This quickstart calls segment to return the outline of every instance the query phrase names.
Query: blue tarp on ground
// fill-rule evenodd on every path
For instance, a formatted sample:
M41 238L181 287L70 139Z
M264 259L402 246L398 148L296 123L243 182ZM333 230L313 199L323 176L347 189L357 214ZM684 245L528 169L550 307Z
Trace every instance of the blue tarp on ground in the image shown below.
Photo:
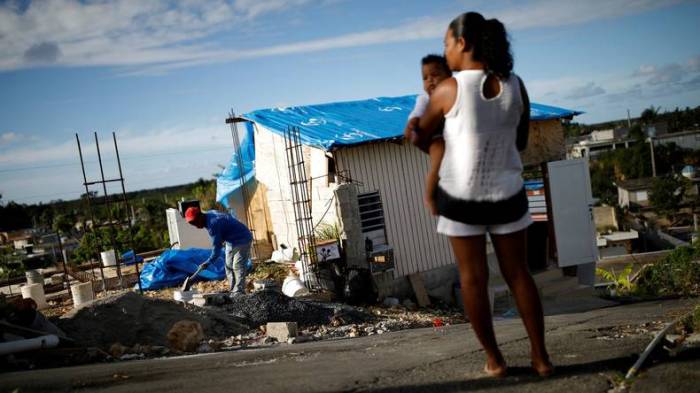
M140 276L141 286L143 290L154 290L181 285L187 277L195 272L199 265L205 261L211 255L212 249L188 248L190 249L171 249L164 252L155 260L143 266ZM224 264L225 253L222 252L220 256L206 267L207 268L200 272L194 282L202 280L221 280L225 278L225 262Z
M415 105L416 95L395 97L381 97L365 100L292 107L256 110L242 116L246 119L266 127L273 132L283 136L289 126L294 126L299 128L302 143L329 151L338 148L364 143L402 137L408 115ZM543 120L572 117L583 112L534 103L531 103L531 120Z
M229 195L239 189L241 185L241 173L243 173L244 183L252 179L255 174L255 157L253 124L246 122L243 126L239 126L241 151L243 166L242 171L239 167L239 158L236 151L232 154L229 164L226 167L217 177L216 200L227 208L229 208Z

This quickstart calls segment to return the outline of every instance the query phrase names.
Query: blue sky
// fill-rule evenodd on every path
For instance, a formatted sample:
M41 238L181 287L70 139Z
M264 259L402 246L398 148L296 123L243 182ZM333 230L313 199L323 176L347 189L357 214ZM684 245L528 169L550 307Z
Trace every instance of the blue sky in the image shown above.
M589 123L621 118L629 108L634 116L653 104L663 109L700 105L700 2L667 0L570 1L566 0L503 1L313 0L110 1L49 0L45 1L0 1L0 192L4 199L28 203L74 198L84 193L74 134L79 133L88 157L88 178L98 175L92 131L100 133L107 177L117 175L111 147L111 131L117 132L128 191L209 178L228 162L231 151L230 134L224 120L231 108L240 113L262 108L409 94L420 92L419 59L428 52L441 52L443 31L452 18L470 9L503 20L512 38L516 72L523 78L534 101L586 111L576 120Z

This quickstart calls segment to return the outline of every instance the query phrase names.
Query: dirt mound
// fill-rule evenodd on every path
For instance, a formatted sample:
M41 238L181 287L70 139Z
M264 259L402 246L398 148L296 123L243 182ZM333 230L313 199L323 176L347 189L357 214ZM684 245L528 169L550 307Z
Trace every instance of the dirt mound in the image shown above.
M84 345L107 348L116 342L129 346L137 344L160 345L167 345L167 333L176 322L183 320L192 320L200 323L207 338L223 338L248 332L250 328L223 312L210 309L205 309L172 301L147 298L133 292L129 292L96 301L83 308L71 312L54 321L69 336Z
M296 322L301 326L328 324L335 315L342 314L349 319L356 320L365 320L367 316L356 313L350 313L335 306L291 298L274 291L261 291L249 294L232 297L223 307L228 313L247 321L250 326L257 326L272 322Z

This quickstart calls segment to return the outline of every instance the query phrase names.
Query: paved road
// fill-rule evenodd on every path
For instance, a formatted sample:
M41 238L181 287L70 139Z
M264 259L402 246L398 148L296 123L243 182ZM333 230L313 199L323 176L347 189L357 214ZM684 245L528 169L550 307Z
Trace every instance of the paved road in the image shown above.
M601 335L609 335L608 327L638 325L644 322L669 319L694 304L688 300L675 300L614 307L579 313L547 317L547 339L557 370L556 376L546 379L537 378L529 369L529 348L524 330L519 319L496 321L496 332L510 367L510 376L502 379L484 378L481 372L484 358L469 325L449 326L440 333L428 328L360 338L292 345L282 344L271 349L239 351L173 358L103 364L57 369L0 374L0 391L11 391L16 388L23 392L89 391L112 392L244 392L248 393L263 392L461 392L484 391L513 392L607 392L611 380L625 372L650 340L651 335L641 333L621 338L601 339ZM654 365L637 380L632 391L645 392L682 391L686 392L699 391L700 371L700 357L697 351L690 351L675 359Z

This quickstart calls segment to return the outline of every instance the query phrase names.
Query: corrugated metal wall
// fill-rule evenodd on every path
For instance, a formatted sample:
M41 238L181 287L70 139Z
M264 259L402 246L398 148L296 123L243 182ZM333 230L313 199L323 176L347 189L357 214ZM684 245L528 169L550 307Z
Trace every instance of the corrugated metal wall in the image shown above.
M411 145L387 142L365 144L334 151L338 171L349 171L352 179L364 183L359 188L360 192L380 191L384 205L388 243L393 246L396 268L395 276L403 276L416 272L428 270L453 263L454 259L447 237L436 234L436 219L431 216L423 204L423 195L425 187L425 177L429 168L429 157Z

